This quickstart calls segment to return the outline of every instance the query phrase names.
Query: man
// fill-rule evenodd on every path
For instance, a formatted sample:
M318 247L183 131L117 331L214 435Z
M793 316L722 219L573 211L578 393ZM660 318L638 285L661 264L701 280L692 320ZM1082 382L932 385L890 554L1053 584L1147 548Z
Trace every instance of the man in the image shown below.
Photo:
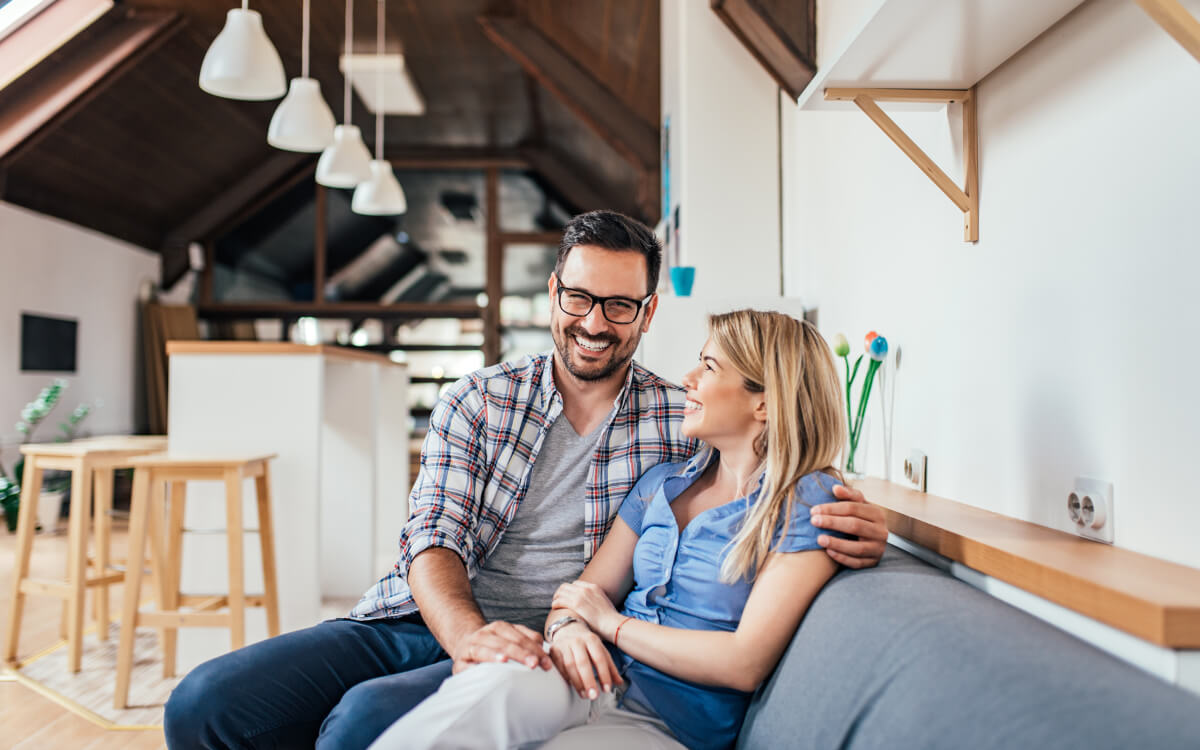
M566 227L550 285L554 352L479 370L456 383L435 407L411 499L411 514L400 537L400 558L393 571L368 592L348 617L264 641L200 665L177 687L166 707L165 730L169 747L295 747L364 748L392 722L433 691L448 674L480 662L514 660L533 668L552 669L540 631L557 585L576 578L599 545L623 497L642 473L659 462L683 460L696 446L680 434L685 392L633 363L631 358L656 311L661 249L649 228L615 212L599 211L575 217ZM851 567L873 566L882 554L887 533L882 510L866 504L858 492L841 488L841 502L814 508L813 524L859 538L821 537L832 559Z

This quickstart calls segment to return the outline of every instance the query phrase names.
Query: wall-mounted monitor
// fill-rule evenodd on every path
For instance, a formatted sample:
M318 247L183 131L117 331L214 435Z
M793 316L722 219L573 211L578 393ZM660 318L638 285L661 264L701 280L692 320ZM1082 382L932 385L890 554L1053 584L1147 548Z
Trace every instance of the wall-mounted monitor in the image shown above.
M75 373L76 369L77 335L78 320L51 317L26 313L21 314L21 371L42 371Z

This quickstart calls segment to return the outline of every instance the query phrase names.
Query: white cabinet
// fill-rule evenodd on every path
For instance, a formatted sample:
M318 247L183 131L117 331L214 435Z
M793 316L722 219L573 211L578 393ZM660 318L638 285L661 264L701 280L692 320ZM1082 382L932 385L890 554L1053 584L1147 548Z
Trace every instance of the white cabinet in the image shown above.
M407 516L409 418L407 369L381 356L335 347L263 342L169 342L170 364L169 448L170 452L277 452L271 471L281 623L284 632L318 623L322 597L357 598L394 563L400 529ZM182 586L185 593L219 594L227 591L222 493L217 483L191 482L188 491ZM180 630L180 670L229 650L228 632L193 628ZM249 592L261 591L261 568L254 531L246 532L246 587ZM260 609L247 611L247 642L266 637L265 618ZM256 528L252 486L247 482L245 516L248 529Z

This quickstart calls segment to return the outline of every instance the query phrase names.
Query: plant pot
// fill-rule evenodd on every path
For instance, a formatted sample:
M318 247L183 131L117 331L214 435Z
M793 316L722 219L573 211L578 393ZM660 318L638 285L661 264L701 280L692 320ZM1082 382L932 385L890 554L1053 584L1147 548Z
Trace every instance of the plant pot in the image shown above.
M39 494L37 506L37 517L42 533L53 533L56 529L64 497L64 493L60 491L44 491Z
M695 267L691 266L677 266L670 268L669 273L673 289L676 296L685 297L691 295L695 277Z

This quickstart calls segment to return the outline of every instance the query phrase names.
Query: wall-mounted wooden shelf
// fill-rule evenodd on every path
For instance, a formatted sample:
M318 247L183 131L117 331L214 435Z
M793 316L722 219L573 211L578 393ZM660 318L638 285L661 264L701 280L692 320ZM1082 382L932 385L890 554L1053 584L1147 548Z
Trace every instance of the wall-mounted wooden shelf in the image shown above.
M1200 62L1200 22L1176 0L1136 0L1137 4L1143 8L1163 29L1180 43L1191 54Z
M850 101L863 111L964 214L964 242L978 242L979 235L977 90L973 87L965 90L923 89L863 89L859 88L825 89L824 98L829 101ZM960 188L878 105L879 101L926 104L960 102L963 108L962 124L963 132L962 144L965 168L964 183Z
M828 88L969 89L1081 3L1082 0L876 0L871 3L845 45L830 60L818 60L818 73L796 100L802 109L851 109L852 102L826 100L822 93ZM931 108L928 103L906 105L913 108Z
M887 510L889 531L980 572L1157 645L1177 649L1200 649L1200 570L1088 540L1066 533L917 491L881 479L869 478L854 483L869 500Z

